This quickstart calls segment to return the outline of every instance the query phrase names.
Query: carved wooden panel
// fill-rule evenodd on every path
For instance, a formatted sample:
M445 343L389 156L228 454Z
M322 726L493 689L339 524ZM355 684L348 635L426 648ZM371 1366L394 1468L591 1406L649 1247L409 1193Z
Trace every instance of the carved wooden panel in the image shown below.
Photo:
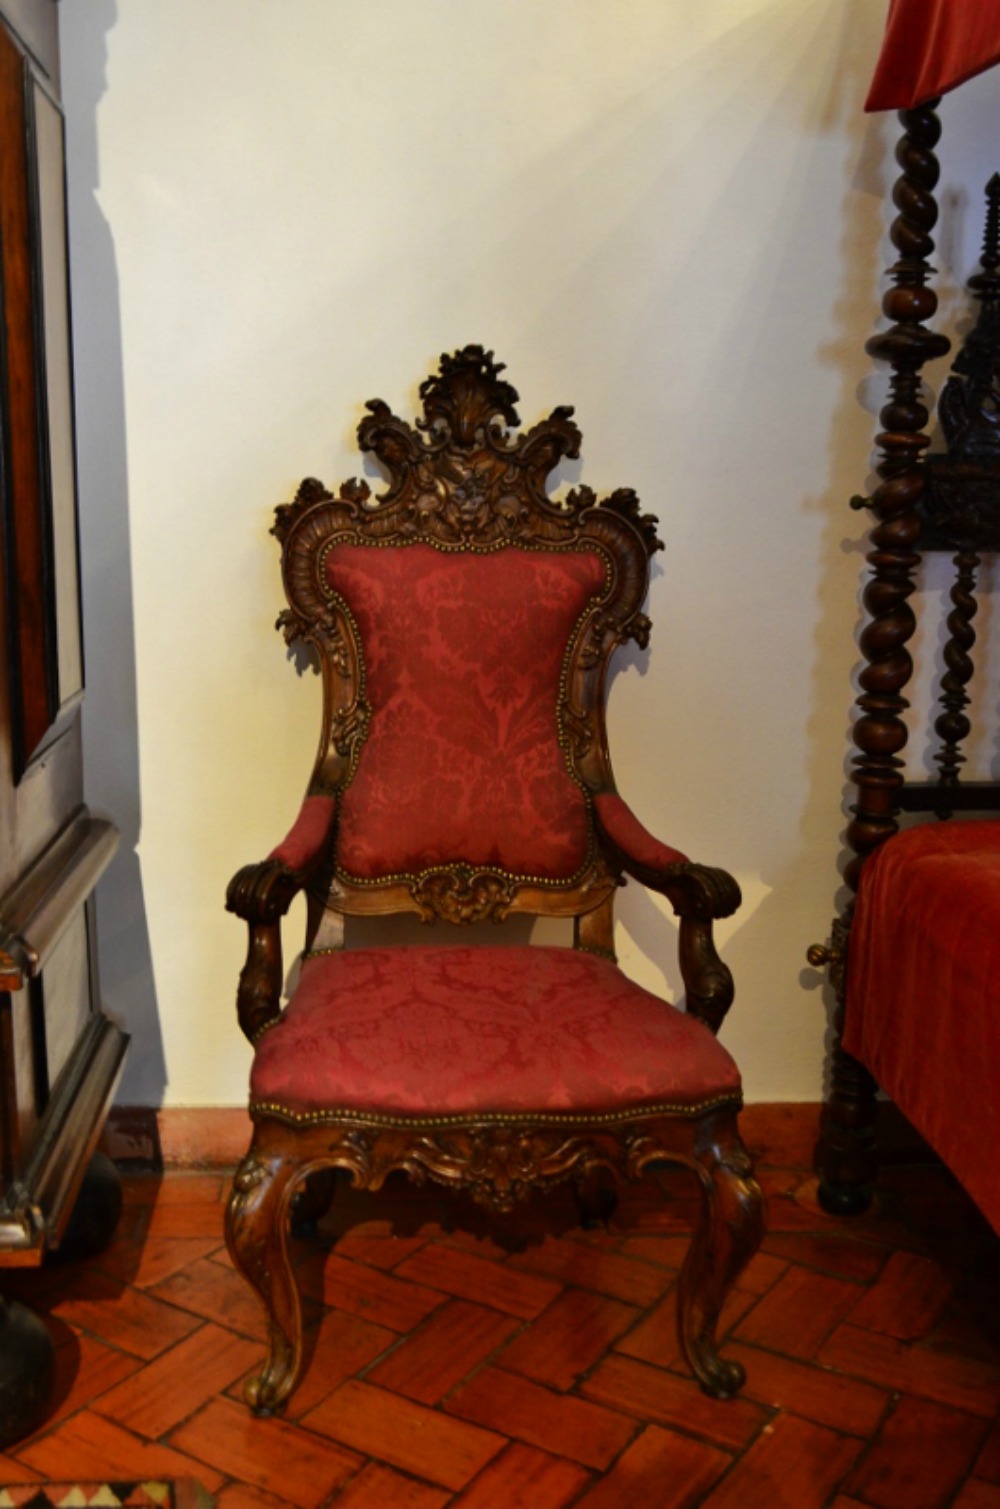
M3 400L0 410L0 477L8 637L11 644L11 704L14 765L17 776L66 729L83 690L67 251L64 196L63 113L40 77L7 32L0 28L0 348Z
M927 482L917 509L922 523L921 550L986 551L1000 550L1000 175L994 174L986 188L987 210L980 270L969 279L969 287L978 304L975 323L966 336L938 400L938 412L946 443L946 452L927 456Z
M916 510L921 522L919 550L953 552L953 576L939 690L939 713L933 726L941 744L934 757L939 773L935 782L906 782L901 792L901 805L912 810L931 810L945 818L961 808L983 810L1000 808L1000 784L963 781L960 774L966 758L961 747L971 731L969 687L974 675L978 579L982 553L1000 550L1000 175L993 175L986 189L987 207L980 270L968 280L977 305L976 321L965 337L939 398L938 410L947 450L927 456L925 485Z

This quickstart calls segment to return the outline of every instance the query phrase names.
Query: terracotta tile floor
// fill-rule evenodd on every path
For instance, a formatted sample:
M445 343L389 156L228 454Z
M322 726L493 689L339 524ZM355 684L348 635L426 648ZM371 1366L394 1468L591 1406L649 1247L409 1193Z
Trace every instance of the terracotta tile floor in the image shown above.
M344 1188L316 1235L296 1242L311 1345L307 1374L284 1419L254 1420L240 1400L241 1382L262 1354L263 1314L229 1263L221 1238L226 1176L191 1172L127 1177L124 1213L114 1245L95 1261L3 1275L5 1290L48 1315L58 1346L58 1406L47 1426L0 1457L0 1484L38 1477L159 1474L197 1477L222 1509L443 1509L558 1509L673 1509L704 1504L714 1509L858 1509L996 1509L1000 1502L1000 1243L942 1169L900 1167L887 1175L876 1211L850 1224L821 1214L806 1170L764 1168L770 1203L770 1234L726 1308L727 1350L746 1364L749 1382L739 1399L719 1404L701 1394L680 1362L673 1333L673 1290L693 1206L681 1174L628 1190L608 1230L583 1231L567 1192L502 1224L430 1190L391 1185L377 1201Z

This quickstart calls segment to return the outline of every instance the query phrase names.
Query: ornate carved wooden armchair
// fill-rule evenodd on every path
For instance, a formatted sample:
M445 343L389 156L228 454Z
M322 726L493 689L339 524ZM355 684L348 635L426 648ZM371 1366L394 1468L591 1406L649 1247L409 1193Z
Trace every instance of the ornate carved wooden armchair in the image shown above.
M318 653L325 686L323 729L313 780L294 828L268 859L237 873L226 904L250 924L250 949L239 987L239 1023L256 1048L251 1083L252 1142L229 1199L226 1236L236 1264L263 1299L271 1321L271 1353L247 1397L258 1413L281 1407L301 1368L301 1311L285 1241L294 1189L320 1169L346 1168L355 1184L377 1191L392 1169L435 1180L504 1212L532 1192L604 1167L631 1179L660 1159L690 1166L704 1190L703 1213L678 1286L681 1345L705 1390L721 1398L741 1386L742 1368L719 1357L713 1332L726 1292L761 1240L762 1198L736 1127L742 1092L736 1066L714 1036L733 997L731 976L713 949L712 923L739 905L738 886L725 872L694 864L647 833L615 791L605 736L602 694L614 647L650 632L642 609L656 527L628 490L599 501L583 486L553 503L544 482L560 457L578 455L580 434L565 406L516 439L516 394L489 353L468 346L421 386L424 417L415 430L374 400L359 428L359 442L389 469L390 489L374 500L364 482L348 481L335 497L313 479L276 516L289 609L281 616L288 638L303 637ZM667 896L678 914L687 1014L627 980L614 963L612 898L625 873ZM468 945L435 929L425 946L343 948L343 915L406 912L447 927L524 913L573 918L575 946ZM283 1012L280 918L300 888L309 895L308 941L298 983Z

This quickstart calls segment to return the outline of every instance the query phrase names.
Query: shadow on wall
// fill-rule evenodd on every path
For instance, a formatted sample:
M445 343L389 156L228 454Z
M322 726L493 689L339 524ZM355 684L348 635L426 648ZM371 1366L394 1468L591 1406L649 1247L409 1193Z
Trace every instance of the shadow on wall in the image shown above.
M63 7L60 22L62 53L72 52L74 63L66 97L68 189L71 255L77 275L86 263L86 296L74 299L73 316L85 649L88 683L83 719L85 787L90 806L109 813L122 832L122 847L98 890L98 930L103 996L107 1010L132 1036L119 1098L124 1101L159 1102L167 1079L137 847L141 828L136 672L119 285L112 232L100 208L97 111L106 87L106 36L118 20L117 0L93 0L86 7Z
M886 228L885 212L892 167L880 118L862 114L862 104L877 55L870 42L881 39L861 25L860 0L853 0L843 16L841 35L843 67L837 77L851 79L854 87L836 103L857 115L847 167L845 198L830 227L840 224L842 283L833 306L833 338L816 352L820 363L838 373L840 390L829 424L826 488L804 502L809 511L821 511L825 520L821 543L819 611L815 625L813 691L807 724L812 772L802 823L803 851L812 848L825 829L829 832L830 918L841 913L848 893L838 881L850 857L843 830L855 792L850 779L852 753L851 728L858 667L856 645L845 638L845 576L850 572L849 588L858 598L867 576L864 566L866 522L850 510L850 496L866 489L878 412L886 397L884 381L874 382L863 345L879 320ZM825 1018L823 1096L828 1096L836 994L827 974L805 964L807 946L827 939L829 928L802 937L800 954L788 961L806 992L820 994L816 1005ZM838 705L843 717L841 784L825 756L831 733L829 705L832 690L839 687ZM794 875L783 878L782 885L797 883Z
M775 223L772 257L762 259L741 294L746 308L759 311L761 337L733 355L733 373L786 397L790 444L793 426L811 421L797 409L788 370L818 368L835 376L826 435L816 426L814 485L798 493L783 484L780 438L774 452L774 512L761 518L761 536L775 552L760 570L773 576L790 652L774 658L772 675L788 679L788 753L753 771L737 749L728 786L710 795L717 814L731 808L732 850L689 844L692 857L738 871L745 884L745 901L720 949L736 978L736 1006L722 1036L742 1064L752 1044L760 1059L781 1067L793 1054L813 1055L817 1092L822 1072L820 1040L833 1003L828 986L788 1033L788 1018L770 1007L775 998L791 1000L804 988L818 995L825 978L804 967L807 946L824 936L829 918L815 915L816 886L829 875L829 915L835 911L846 755L852 693L850 619L860 561L855 540L861 528L847 501L863 486L875 422L859 399L858 384L868 371L863 343L877 319L886 183L882 125L861 112L876 53L882 18L873 21L865 0L850 0L844 5L815 8L813 43L825 56L823 75L805 67L788 77L786 90L772 100L772 117L801 120L804 142L846 129L840 197L831 192L811 233L796 220L819 202L791 179L783 217ZM663 965L668 920L638 887L628 889L618 913L638 952ZM818 551L816 603L805 604L801 584L778 577L783 539L814 525ZM716 434L738 433L744 394L741 380L713 395L712 424ZM810 233L821 251L837 246L837 282L795 278ZM773 817L774 844L758 854L748 852L740 806L747 803ZM818 299L831 309L830 336L819 344L794 344L796 332L807 329ZM783 783L805 775L795 838L779 843L790 816ZM799 655L793 640L806 626L795 618L796 606L810 608L811 645ZM779 1068L751 1089L753 1100L781 1095ZM799 657L809 673L800 690L794 681ZM709 220L702 229L706 246L717 236ZM730 688L714 687L708 702L729 696ZM780 953L772 944L783 935L794 940ZM651 653L661 654L656 625ZM703 403L703 395L692 389L691 405ZM814 1071L804 1057L800 1074ZM669 541L669 519L661 531Z

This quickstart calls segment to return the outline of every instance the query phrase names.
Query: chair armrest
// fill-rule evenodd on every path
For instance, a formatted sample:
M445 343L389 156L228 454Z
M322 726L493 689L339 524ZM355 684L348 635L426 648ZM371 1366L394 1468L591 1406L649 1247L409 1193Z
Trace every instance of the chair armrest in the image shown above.
M619 867L641 879L639 871L653 876L678 864L688 864L687 856L657 839L647 830L620 796L614 792L603 792L596 795L593 802L601 844Z
M325 852L336 814L336 799L332 794L306 795L292 829L271 853L268 859L278 859L292 871L307 872L321 859Z
M242 867L228 884L225 908L247 922L250 930L248 952L238 985L237 1008L241 1030L254 1043L264 1029L279 1017L283 972L280 920L325 853L335 814L335 798L328 796L307 796L295 823L280 845L264 861Z
M739 907L742 898L737 882L726 871L691 862L686 855L657 839L649 832L617 793L605 792L595 796L594 807L599 838L607 856L616 867L637 879L649 888L667 894L679 916L692 915L708 920L729 916Z
M713 921L733 914L741 903L740 887L727 871L694 863L649 833L618 794L608 791L595 797L594 806L598 835L605 854L615 868L638 879L646 887L666 895L680 920L679 957L689 1011L717 1033L734 998L732 974L716 953L712 929Z
M237 1009L239 1024L246 1037L254 1044L267 1025L279 1018L283 973L280 921L303 882L303 876L274 858L241 868L227 887L226 909L249 923L248 953L238 982Z
M294 897L304 884L304 876L277 859L269 858L261 862L242 867L228 884L226 895L226 909L251 924L276 924L286 913Z

